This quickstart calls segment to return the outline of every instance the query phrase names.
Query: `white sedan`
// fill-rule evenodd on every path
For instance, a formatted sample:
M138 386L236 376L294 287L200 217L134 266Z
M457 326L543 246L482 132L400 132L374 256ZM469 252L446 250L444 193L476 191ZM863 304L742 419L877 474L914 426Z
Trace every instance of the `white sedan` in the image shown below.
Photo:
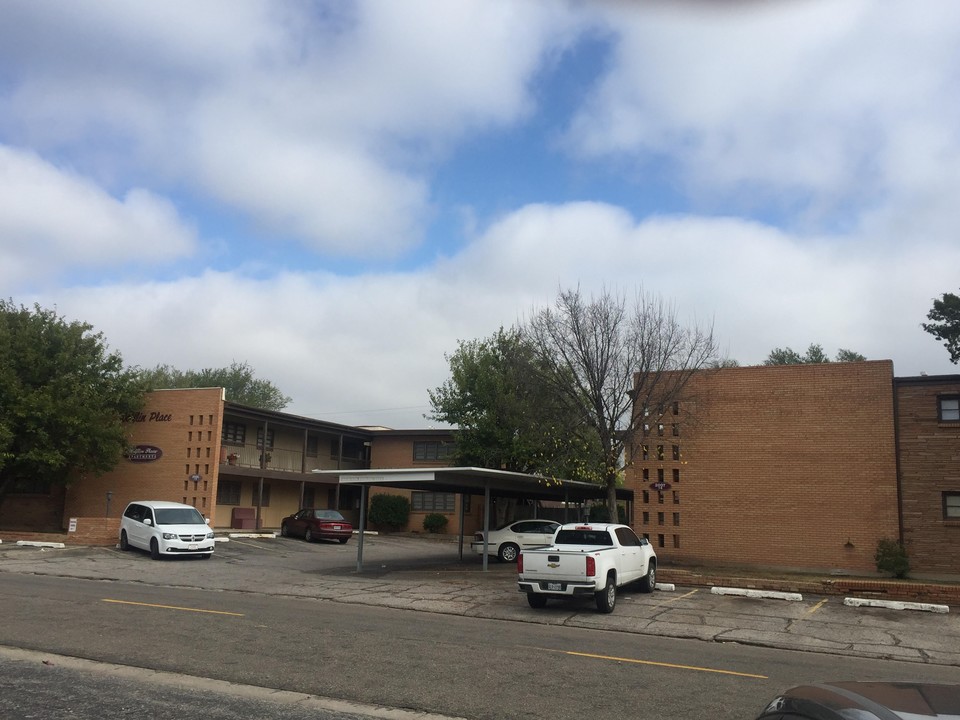
M490 532L487 548L488 555L496 555L501 562L515 562L520 552L525 549L550 545L556 531L560 526L558 522L540 519L527 519L513 522ZM484 535L483 531L477 531L470 546L476 554L482 555L484 551Z

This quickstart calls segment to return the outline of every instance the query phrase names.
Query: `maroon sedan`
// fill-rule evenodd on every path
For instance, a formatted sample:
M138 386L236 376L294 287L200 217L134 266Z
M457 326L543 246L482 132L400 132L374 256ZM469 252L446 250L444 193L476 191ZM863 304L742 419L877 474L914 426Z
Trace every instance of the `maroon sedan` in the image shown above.
M281 525L281 533L282 537L301 536L308 542L318 539L338 540L342 544L348 542L352 534L352 526L337 510L323 509L303 509L293 515L283 518Z

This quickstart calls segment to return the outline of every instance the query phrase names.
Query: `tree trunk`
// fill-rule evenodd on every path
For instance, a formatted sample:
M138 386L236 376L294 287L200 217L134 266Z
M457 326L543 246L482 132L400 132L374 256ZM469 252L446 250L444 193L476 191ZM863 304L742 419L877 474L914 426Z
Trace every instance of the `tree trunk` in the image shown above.
M609 512L610 522L615 523L619 523L619 516L617 506L616 483L616 477L612 478L609 478L606 483L607 495L607 504Z

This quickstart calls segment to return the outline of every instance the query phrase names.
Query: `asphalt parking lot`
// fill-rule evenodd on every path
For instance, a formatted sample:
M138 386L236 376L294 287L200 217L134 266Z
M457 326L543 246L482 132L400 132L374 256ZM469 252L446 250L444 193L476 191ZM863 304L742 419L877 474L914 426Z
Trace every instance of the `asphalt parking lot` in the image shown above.
M283 538L237 537L218 543L214 557L208 561L192 558L152 561L146 553L98 547L39 548L0 544L0 573L27 573L285 596L476 617L721 642L731 642L799 650L960 666L960 619L955 611L943 614L845 606L841 597L804 597L800 601L716 595L707 588L682 587L648 594L625 588L612 615L599 614L589 601L551 602L544 610L531 609L516 588L515 567L491 560L487 572L466 544L462 561L458 558L456 542L389 536L367 536L364 541L364 568L358 573L356 539L345 545L334 542L307 543L298 539Z

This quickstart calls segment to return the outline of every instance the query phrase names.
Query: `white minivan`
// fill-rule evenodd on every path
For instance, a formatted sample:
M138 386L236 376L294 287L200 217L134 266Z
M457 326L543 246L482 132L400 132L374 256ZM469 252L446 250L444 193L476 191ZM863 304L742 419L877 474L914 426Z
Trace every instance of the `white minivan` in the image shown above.
M208 559L214 552L215 536L206 519L195 507L179 503L163 501L136 501L128 504L121 519L119 542L120 550L125 550L134 547L150 551L152 559L160 559L166 556L185 555L195 555Z

